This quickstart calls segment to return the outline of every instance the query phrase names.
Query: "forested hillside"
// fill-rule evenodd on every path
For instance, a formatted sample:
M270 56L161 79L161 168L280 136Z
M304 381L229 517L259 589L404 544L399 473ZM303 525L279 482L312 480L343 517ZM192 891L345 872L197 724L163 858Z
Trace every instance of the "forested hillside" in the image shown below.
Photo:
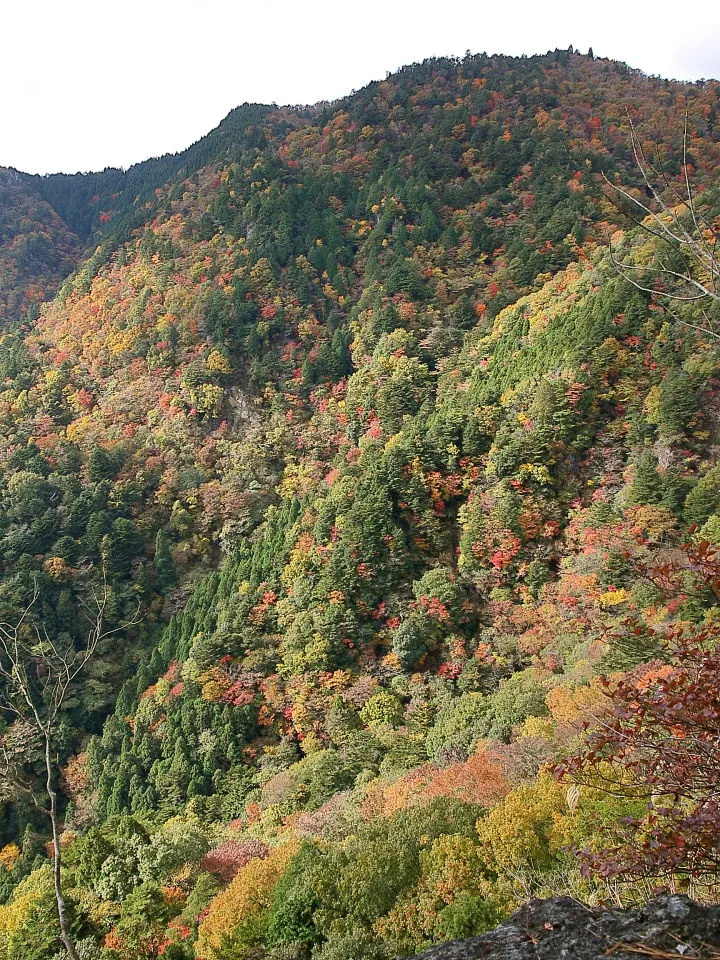
M57 214L28 183L28 178L12 170L0 168L0 329L15 321L53 295L60 281L68 275L79 259L81 248L80 241Z
M0 676L7 709L1 722L0 959L48 960L65 955L59 936L45 795L58 790L62 884L75 954L83 958L387 960L490 928L535 894L638 899L662 883L712 898L717 875L717 655L720 513L718 354L720 83L684 85L647 77L620 64L559 50L544 57L435 60L407 68L336 103L296 109L245 105L188 151L121 171L35 178L8 172L0 182L0 311L6 305L0 376ZM85 649L88 620L100 637L81 673L69 679L43 754L39 723L58 652Z

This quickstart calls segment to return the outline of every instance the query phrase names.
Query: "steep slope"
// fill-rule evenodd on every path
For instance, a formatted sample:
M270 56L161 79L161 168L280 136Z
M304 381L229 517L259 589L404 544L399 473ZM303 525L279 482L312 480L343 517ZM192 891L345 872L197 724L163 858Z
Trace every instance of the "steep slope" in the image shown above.
M29 185L26 177L13 170L0 168L0 327L5 328L8 324L24 318L29 308L34 307L53 296L59 284L74 268L80 258L81 246L79 239L67 226L36 189Z
M584 713L599 703L601 673L645 667L675 622L713 623L716 602L707 591L668 591L645 571L671 556L693 522L713 544L719 536L717 353L693 303L672 311L619 276L606 252L608 238L634 264L651 264L657 247L594 187L599 169L627 183L633 176L626 107L657 146L660 173L682 187L686 160L709 224L718 216L718 84L677 85L565 51L530 59L474 57L416 65L339 103L305 110L242 108L196 149L121 173L48 179L45 196L95 248L26 333L3 344L0 546L3 603L11 612L37 580L42 586L42 613L51 631L78 632L82 623L82 583L101 567L112 587L111 623L118 624L140 603L146 620L98 658L70 706L63 750L71 753L84 732L101 732L65 768L64 790L71 800L68 865L77 888L78 931L105 943L105 956L300 956L323 960L388 957L489 928L532 892L570 884L575 895L601 896L602 884L581 877L568 847L595 842L594 830L636 810L586 794L573 806L539 767L576 738ZM19 950L31 904L48 903L30 832L23 850L5 854L4 891L26 906L0 914L11 950ZM8 841L41 822L21 802L6 817ZM684 158L678 98L689 104L689 150Z
M568 150L586 154L590 167L629 165L624 131L613 123L622 119L622 96L648 100L652 126L670 129L674 101L661 84L613 65L565 55L522 61L473 58L460 64L438 60L366 89L336 110L318 110L312 123L297 113L254 109L249 119L242 110L202 150L238 157L233 163L207 168L162 190L128 188L132 202L118 201L119 234L129 231L128 217L145 220L130 240L100 234L95 253L41 319L29 345L42 372L56 368L52 402L44 403L39 385L27 394L43 436L57 427L64 436L91 431L85 449L122 439L131 449L153 450L152 427L131 438L149 412L164 421L162 404L171 404L175 428L187 420L199 439L181 445L189 458L203 435L232 420L237 379L259 396L268 382L301 412L311 387L350 371L346 345L355 337L357 351L372 351L381 331L407 325L419 341L429 337L426 361L441 359L477 321L489 322L503 306L528 290L537 275L560 268L578 256L578 243L609 232L601 219L618 215L589 195L581 176L582 156L569 159ZM697 129L692 143L699 179L717 163L713 132L716 89L684 88L697 102ZM149 393L133 407L124 385L143 382ZM668 146L667 169L678 163L679 142ZM202 366L216 349L224 355L215 371ZM144 180L141 168L128 174L134 185ZM617 160L608 155L608 145L622 145ZM147 179L156 183L156 163L151 161Z
M108 168L98 173L57 174L45 176L24 176L83 240L87 241L97 232L110 233L117 243L119 236L128 234L131 227L143 223L145 219L140 211L152 199L154 191L180 175L189 176L210 162L218 162L243 145L263 142L263 120L274 110L266 105L246 104L233 110L218 127L182 152L150 159L126 169Z
M545 696L558 682L581 683L608 663L607 634L631 612L659 616L660 595L636 593L634 568L676 537L690 489L712 465L716 440L716 354L702 339L672 337L665 316L619 279L600 250L582 267L571 265L538 291L501 312L492 328L468 333L463 348L432 370L418 336L402 326L380 336L372 354L363 356L346 383L312 391L312 418L282 440L289 454L278 492L281 502L252 540L238 543L219 580L212 576L198 592L198 606L172 625L156 653L156 664L180 682L173 696L141 711L148 729L124 746L119 775L116 766L124 725L106 730L107 780L97 768L101 808L110 813L165 801L163 783L175 794L178 783L193 783L192 794L219 791L218 773L233 771L233 750L245 749L241 738L208 768L206 755L183 748L181 766L165 779L180 739L187 746L217 725L210 704L260 706L260 726L246 731L251 753L262 748L264 730L316 750L335 744L333 705L338 695L365 677L358 709L377 696L378 719L400 723L405 698L442 713L436 681L470 704L515 669L531 668L515 677L520 702L485 705L464 732L462 714L427 740L409 729L399 738L397 762L449 759L482 731L504 740L526 709L546 713ZM195 727L170 726L188 707L207 714ZM144 740L161 714L165 719L157 755ZM131 687L144 696L143 679L125 689L116 719L127 715ZM704 522L716 508L712 493L706 507L685 515Z
M82 174L28 175L15 170L0 168L0 243L2 247L2 279L0 289L3 323L23 317L28 308L52 298L59 284L77 265L88 246L101 239L114 248L130 237L133 228L143 224L147 218L147 205L156 190L181 174L186 176L240 148L241 144L262 137L261 122L274 108L248 104L234 109L216 129L183 152L149 160L125 170L110 168L98 173Z

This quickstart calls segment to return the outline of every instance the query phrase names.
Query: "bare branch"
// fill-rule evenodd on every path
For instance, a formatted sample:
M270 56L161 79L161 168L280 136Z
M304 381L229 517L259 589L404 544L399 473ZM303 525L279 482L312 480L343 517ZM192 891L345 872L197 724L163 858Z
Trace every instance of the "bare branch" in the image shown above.
M0 622L0 676L6 687L4 702L0 707L14 718L14 723L0 740L0 792L14 792L29 798L51 821L54 858L53 874L56 904L63 943L71 960L79 960L68 922L61 880L60 826L56 787L58 760L56 745L56 725L73 683L94 655L103 640L139 622L142 616L139 604L132 617L118 626L105 629L104 620L109 594L105 571L100 593L92 592L94 607L81 600L88 616L89 629L82 645L66 644L50 636L45 623L31 623L32 610L39 597L39 587L35 581L32 598L14 623ZM48 801L41 803L38 788L24 771L37 763L37 747L42 746L44 765L44 793ZM28 643L22 635L29 631L35 641Z
M711 319L705 308L701 310L704 323L696 323L691 319L684 319L668 306L671 302L700 304L704 301L720 305L720 260L717 255L718 233L698 211L688 167L688 113L686 109L683 133L683 172L685 196L670 182L665 174L660 174L648 160L630 114L626 111L633 155L644 186L652 201L647 202L635 196L627 189L613 182L602 172L602 179L612 192L627 201L638 215L628 214L631 220L647 234L663 243L682 259L683 266L678 269L661 256L654 264L643 265L629 262L618 257L611 241L609 250L611 261L617 273L635 288L665 302L663 307L676 323L720 341L719 322ZM663 196L663 191L677 201L677 207L670 207ZM658 289L659 281L665 281L666 289ZM690 230L686 224L688 216L692 224Z

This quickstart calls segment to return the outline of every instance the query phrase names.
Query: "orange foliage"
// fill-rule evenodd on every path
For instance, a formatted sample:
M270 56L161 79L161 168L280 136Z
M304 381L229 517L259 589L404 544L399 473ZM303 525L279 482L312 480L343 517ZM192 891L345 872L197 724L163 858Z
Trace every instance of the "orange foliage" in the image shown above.
M555 688L548 694L547 701L551 716L556 723L556 736L561 739L565 739L575 733L579 733L586 722L592 722L593 718L599 714L605 700L599 680L595 680L590 684L585 686L577 685L559 686Z
M258 913L269 905L273 889L286 870L299 849L299 842L291 841L270 851L266 859L254 858L242 867L230 885L213 900L206 916L200 925L196 951L198 958L211 956L214 949L220 945L223 937L229 933L242 921Z
M17 844L11 843L0 849L0 866L8 871L12 871L21 855L21 850Z
M487 747L480 745L472 756L465 761L458 762L442 768L434 764L423 764L383 791L382 815L389 816L396 811L414 805L422 805L437 797L455 797L470 803L491 806L502 798L511 788L511 784L503 771L497 758ZM371 804L375 799L368 799Z

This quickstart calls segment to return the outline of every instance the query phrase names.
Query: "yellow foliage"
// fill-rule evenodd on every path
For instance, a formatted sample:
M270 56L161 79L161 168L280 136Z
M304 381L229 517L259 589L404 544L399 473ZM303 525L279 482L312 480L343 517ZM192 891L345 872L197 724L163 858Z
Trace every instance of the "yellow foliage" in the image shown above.
M446 835L435 840L430 848L421 852L421 877L419 883L400 897L388 915L375 922L374 931L382 939L392 944L393 948L404 953L413 952L424 943L444 938L439 921L442 909L455 901L458 895L466 892L481 897L486 894L490 886L485 875L484 867L478 855L478 847L470 839L457 835Z
M46 372L44 376L45 387L48 392L60 388L64 387L64 377L62 372L55 369L51 369Z
M274 887L284 874L299 849L298 841L291 841L272 850L266 859L253 858L239 872L229 886L212 901L207 915L200 926L196 950L198 956L211 956L213 951L220 946L223 937L229 934L244 920L257 914L269 905Z
M552 719L545 717L528 717L523 723L520 729L520 738L538 738L552 741L555 730L555 724Z
M289 498L294 496L300 498L307 495L313 491L317 485L317 480L308 472L308 467L292 464L286 468L282 480L277 489L278 494L284 498Z
M50 866L45 866L32 873L19 884L8 904L0 905L0 960L13 960L31 930L34 911L47 897L52 895L52 875Z
M521 786L506 796L483 818L478 821L477 827L483 858L491 868L499 874L511 873L523 869L547 866L560 846L560 837L563 827L563 815L567 810L566 789L546 775L541 775L536 783Z
M608 591L602 594L597 598L596 602L599 606L604 608L617 606L626 602L629 595L627 591L623 588L613 591Z
M288 562L283 570L281 577L283 585L291 586L297 578L307 576L315 565L316 557L314 550L314 541L311 534L307 531L302 531L299 535L291 552Z
M53 580L60 581L66 580L70 577L72 570L63 558L57 557L50 557L44 562L43 566L45 571Z
M558 724L573 727L580 731L583 722L588 720L601 711L606 701L602 688L596 680L590 685L565 685L556 687L548 694L546 701L552 717Z
M301 338L312 337L316 339L319 337L321 329L316 317L312 316L312 317L305 319L299 321L297 326L298 334Z
M660 544L677 530L677 520L667 507L651 504L630 506L625 512L625 517L632 522L631 532L636 536L640 536L652 544Z
M659 408L660 409L661 392L659 386L655 385L647 393L644 405L644 411L648 419L652 423L657 424L660 418Z
M223 388L219 386L205 383L191 389L189 392L190 401L196 409L213 416L218 416L220 411L224 394Z
M206 359L206 366L209 371L225 374L229 374L233 372L232 367L227 358L218 350L213 350Z
M106 338L106 346L111 356L118 356L122 354L131 352L133 348L141 336L140 328L134 327L123 330L116 330Z
M74 419L67 427L66 430L66 435L69 441L81 442L87 439L87 434L92 428L92 417L87 415Z
M331 648L329 639L316 631L308 643L300 643L287 636L282 646L283 660L278 666L278 673L282 676L289 677L310 670L327 670L330 657Z
M401 671L401 665L399 657L394 653L392 652L385 655L382 659L383 666L390 670L397 671Z
M197 677L197 682L202 685L201 692L202 699L212 702L218 702L224 693L228 690L231 685L231 681L216 667L212 667Z
M543 465L525 463L520 466L519 471L520 477L524 480L531 476L538 484L549 485L552 483L552 477L547 467Z
M320 751L324 749L324 745L316 733L310 731L303 739L301 743L302 752L307 756Z
M329 691L341 691L347 689L352 683L353 677L349 670L336 670L324 682L324 687Z
M17 844L12 843L7 845L0 850L0 866L4 867L6 870L11 871L14 867L21 855L21 851Z

